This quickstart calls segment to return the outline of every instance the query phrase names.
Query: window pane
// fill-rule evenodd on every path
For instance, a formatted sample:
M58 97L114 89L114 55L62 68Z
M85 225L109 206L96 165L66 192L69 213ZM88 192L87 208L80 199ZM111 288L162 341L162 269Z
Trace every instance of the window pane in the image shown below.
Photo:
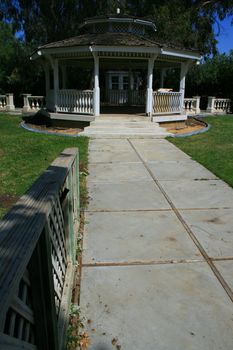
M123 90L128 90L129 83L129 79L128 76L123 76Z
M119 77L117 76L112 76L111 81L111 88L114 90L118 90L119 88Z

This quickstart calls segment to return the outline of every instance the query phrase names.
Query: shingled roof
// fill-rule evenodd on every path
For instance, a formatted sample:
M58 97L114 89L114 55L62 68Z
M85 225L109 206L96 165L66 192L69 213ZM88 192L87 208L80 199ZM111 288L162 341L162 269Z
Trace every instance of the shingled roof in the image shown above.
M47 44L39 47L43 49L54 48L71 47L80 46L100 45L115 46L129 46L158 47L162 47L162 45L158 43L143 37L138 36L128 33L113 33L109 32L105 33L91 34L89 33L73 37L59 41Z

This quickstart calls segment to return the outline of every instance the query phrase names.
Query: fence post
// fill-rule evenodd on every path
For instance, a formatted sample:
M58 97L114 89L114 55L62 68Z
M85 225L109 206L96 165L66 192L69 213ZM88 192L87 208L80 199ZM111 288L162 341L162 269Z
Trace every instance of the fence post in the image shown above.
M216 97L212 96L208 96L208 105L206 111L208 113L214 113L215 111L214 105Z
M30 94L22 94L24 102L23 108L23 112L26 112L30 110L31 108L30 106L28 97L32 95Z
M194 102L196 102L195 105L195 112L196 114L200 113L200 96L193 96L193 99L194 97L196 101Z
M13 93L7 93L6 96L6 110L10 111L15 109L14 102L14 97Z

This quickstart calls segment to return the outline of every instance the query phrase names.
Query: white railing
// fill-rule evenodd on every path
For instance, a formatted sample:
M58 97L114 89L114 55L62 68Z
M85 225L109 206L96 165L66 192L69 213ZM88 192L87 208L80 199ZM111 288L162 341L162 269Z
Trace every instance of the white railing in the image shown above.
M230 112L231 102L231 100L230 99L222 98L218 98L211 96L209 96L208 99L208 104L206 112L211 113L221 114L228 113Z
M130 105L145 105L146 98L146 94L145 90L131 90L129 91L130 95Z
M1 95L0 96L0 112L1 110L4 111L10 111L15 109L14 102L14 97L12 93L7 93L9 94Z
M128 90L110 90L110 89L106 91L106 99L109 104L114 105L124 105L128 104L129 100L129 97Z
M31 111L32 110L39 110L43 108L45 104L45 97L43 96L29 96L28 98Z
M182 112L181 101L182 93L180 92L163 92L155 91L157 92L153 92L153 114L169 114L180 113Z
M93 108L94 102L93 103L94 97L94 95L93 90L81 90L65 89L61 89L63 90L59 90L57 98L57 111L60 112L80 113L89 114L93 114L94 112Z
M196 114L200 113L200 96L193 96L193 98L184 98L184 101L183 108L186 114Z
M143 90L112 90L110 89L106 91L106 102L107 102L112 105L145 105L145 91Z
M45 97L43 96L33 96L30 94L23 94L24 103L23 110L24 112L37 111L45 107Z

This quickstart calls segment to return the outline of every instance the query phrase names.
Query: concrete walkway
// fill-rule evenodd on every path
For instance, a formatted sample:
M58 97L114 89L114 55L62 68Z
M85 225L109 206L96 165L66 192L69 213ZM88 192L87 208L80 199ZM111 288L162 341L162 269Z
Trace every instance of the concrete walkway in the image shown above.
M164 139L96 139L90 141L88 188L91 199L85 215L86 222L85 226L83 260L80 302L82 313L86 318L86 327L91 339L90 349L97 350L119 349L124 350L233 350L233 190L226 184L174 146Z

